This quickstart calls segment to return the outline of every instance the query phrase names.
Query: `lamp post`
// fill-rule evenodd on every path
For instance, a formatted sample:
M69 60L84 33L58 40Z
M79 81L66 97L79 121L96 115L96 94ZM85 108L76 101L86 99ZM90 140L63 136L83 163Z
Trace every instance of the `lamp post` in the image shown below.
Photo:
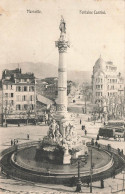
M80 171L80 159L78 157L78 180L76 188L76 192L82 192L81 188L81 184Z
M7 118L6 120L7 116L7 107L4 108L4 113L5 123L5 127L7 127Z
M91 148L90 152L91 156L90 169L90 193L92 193L92 145Z
M123 177L123 192L124 190L124 178L125 170L122 171Z

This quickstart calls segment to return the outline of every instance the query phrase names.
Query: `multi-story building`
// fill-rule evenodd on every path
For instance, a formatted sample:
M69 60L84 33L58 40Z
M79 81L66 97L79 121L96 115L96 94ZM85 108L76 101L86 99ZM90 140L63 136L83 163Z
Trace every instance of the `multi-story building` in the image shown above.
M37 80L36 83L36 87L37 93L42 95L46 97L47 98L54 100L57 98L58 92L58 78L56 77L48 77L50 78L46 78L41 80ZM67 94L68 96L71 90L72 85L72 81L67 81Z
M3 114L2 113L2 80L0 80L0 125L2 125Z
M33 113L35 112L36 102L36 93L35 82L35 78L33 73L23 73L22 74L21 69L18 68L14 70L4 70L2 74L2 87L3 105L3 114L11 115L15 115L16 116L20 115L20 117L25 113L31 112Z
M119 101L118 99L122 98L124 95L124 81L121 75L121 73L118 73L117 68L118 67L114 65L113 62L109 61L105 62L101 57L96 61L94 66L93 69L92 81L93 97L93 103L96 104L97 104L101 107L102 107L105 100L107 102L107 106L110 105L111 107L109 109L116 105L116 98L118 102Z

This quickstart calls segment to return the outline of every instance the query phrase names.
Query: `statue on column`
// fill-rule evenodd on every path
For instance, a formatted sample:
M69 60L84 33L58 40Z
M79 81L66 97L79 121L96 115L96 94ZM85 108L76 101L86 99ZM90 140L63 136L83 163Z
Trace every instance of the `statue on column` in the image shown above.
M61 32L62 33L66 33L66 24L64 20L63 16L61 16L61 20L59 28Z

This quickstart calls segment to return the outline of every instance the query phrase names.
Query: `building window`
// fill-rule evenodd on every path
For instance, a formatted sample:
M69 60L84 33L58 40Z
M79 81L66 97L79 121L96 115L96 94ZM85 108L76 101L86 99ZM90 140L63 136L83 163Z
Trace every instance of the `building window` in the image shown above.
M32 91L30 92L34 91L34 86L30 86L29 89L29 91Z
M21 110L21 105L19 104L16 105L16 110Z
M33 95L30 96L30 101L33 101Z
M11 93L11 97L14 97L14 95L15 94Z
M21 96L19 95L16 96L16 101L20 102L21 100Z
M8 93L5 93L5 97L8 97Z
M5 106L9 105L8 104L8 100L5 100Z
M24 91L27 91L27 86L24 86Z
M24 104L24 109L27 110L28 106L27 104Z
M26 95L25 95L23 96L22 97L22 101L26 101Z
M13 89L12 86L11 84L11 89Z
M15 79L16 83L19 83L19 79Z
M16 89L16 91L21 91L21 87L19 86L17 86Z

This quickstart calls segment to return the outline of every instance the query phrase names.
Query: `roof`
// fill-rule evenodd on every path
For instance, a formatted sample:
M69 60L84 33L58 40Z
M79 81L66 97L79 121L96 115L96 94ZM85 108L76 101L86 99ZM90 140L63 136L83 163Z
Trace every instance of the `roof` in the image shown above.
M27 73L23 74L17 73L15 76L15 78L22 79L34 79L35 78L33 73Z
M95 61L95 65L101 65L104 61L101 56L100 56L96 62Z
M29 82L27 83L23 82L25 83L18 82L20 83L15 83L14 81L8 80L3 80L2 84L7 85L34 85L35 83L33 80L30 84Z
M21 69L17 68L14 70L9 70L5 69L3 72L4 75L9 76L10 76L16 73L20 73L21 71Z
M94 68L95 69L101 69L105 68L105 62L102 58L101 55L95 63Z

